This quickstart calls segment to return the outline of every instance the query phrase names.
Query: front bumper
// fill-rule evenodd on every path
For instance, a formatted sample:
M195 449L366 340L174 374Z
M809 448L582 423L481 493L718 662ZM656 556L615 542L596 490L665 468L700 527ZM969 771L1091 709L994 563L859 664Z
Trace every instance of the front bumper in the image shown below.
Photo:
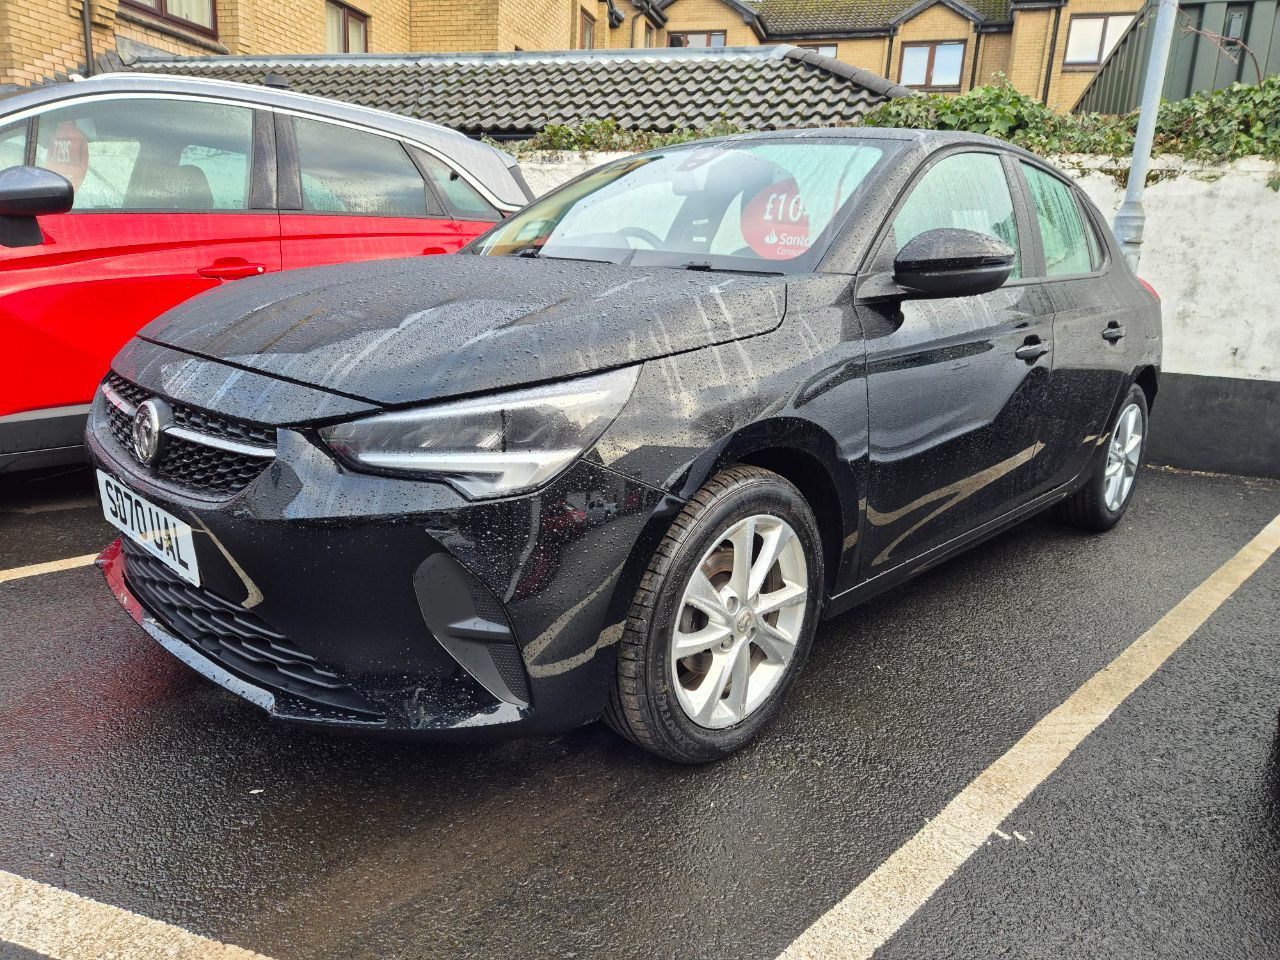
M164 568L117 541L98 560L112 591L135 621L160 644L208 678L283 720L461 736L491 731L552 732L589 722L600 714L614 670L614 645L654 533L664 527L664 493L584 460L535 495L475 504L441 484L366 475L346 470L305 430L279 429L276 460L233 497L210 497L178 487L138 464L112 434L100 398L91 414L87 444L92 461L123 483L191 525L202 582L200 589L167 577Z

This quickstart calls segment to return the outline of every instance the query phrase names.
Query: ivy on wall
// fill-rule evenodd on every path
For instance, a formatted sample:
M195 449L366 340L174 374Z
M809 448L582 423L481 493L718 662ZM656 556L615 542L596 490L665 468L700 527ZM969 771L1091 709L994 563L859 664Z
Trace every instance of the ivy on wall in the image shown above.
M1042 155L1084 154L1121 158L1131 154L1138 113L1115 116L1096 114L1058 114L1002 79L961 95L922 94L889 100L868 114L863 122L875 126L967 131L995 136ZM1184 100L1161 103L1154 152L1212 164L1256 156L1280 160L1280 76L1269 76L1259 85L1236 84L1220 91L1197 94ZM594 152L634 152L704 138L748 131L726 120L704 127L659 134L625 129L612 119L573 125L551 125L529 140L501 145L523 157L547 151ZM1270 184L1280 190L1280 174Z

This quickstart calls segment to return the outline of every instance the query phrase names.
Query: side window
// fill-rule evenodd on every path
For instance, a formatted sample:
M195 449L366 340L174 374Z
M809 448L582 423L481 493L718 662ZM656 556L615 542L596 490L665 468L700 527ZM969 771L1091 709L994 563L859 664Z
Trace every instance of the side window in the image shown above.
M913 238L929 230L945 228L963 228L998 238L1014 249L1016 256L1012 279L1022 276L1022 260L1015 211L1003 166L998 156L988 153L963 153L946 157L933 165L918 182L898 212L893 223L893 239L898 250Z
M497 221L502 219L500 211L486 200L474 187L455 170L434 156L416 148L411 148L419 164L445 204L449 215L462 219Z
M71 105L39 115L35 164L66 176L76 189L73 211L192 211L248 210L252 148L253 111L246 107L176 100L119 100Z
M1023 164L1022 168L1029 183L1042 238L1047 276L1057 276L1090 273L1101 254L1095 258L1089 244L1097 245L1097 238L1089 236L1072 190L1057 178L1033 166Z
M428 213L426 185L421 175L401 144L396 140L330 123L295 117L294 122L302 185L303 210L315 212L339 212L362 216L426 217Z
M23 165L25 161L28 127L28 122L24 120L16 124L0 128L0 170L6 169L10 167Z

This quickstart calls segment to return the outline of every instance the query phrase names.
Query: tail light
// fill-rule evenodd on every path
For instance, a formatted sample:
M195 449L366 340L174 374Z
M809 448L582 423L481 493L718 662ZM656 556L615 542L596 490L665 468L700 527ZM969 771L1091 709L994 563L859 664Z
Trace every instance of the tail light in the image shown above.
M1159 302L1161 298L1158 292L1149 282L1142 278L1138 278L1143 287Z

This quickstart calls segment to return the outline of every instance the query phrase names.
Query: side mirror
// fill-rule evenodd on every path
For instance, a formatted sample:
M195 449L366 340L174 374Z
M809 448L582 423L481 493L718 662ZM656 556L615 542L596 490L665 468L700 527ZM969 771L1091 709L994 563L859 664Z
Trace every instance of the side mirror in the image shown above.
M897 284L915 293L934 298L971 296L993 291L1003 285L1012 273L1015 261L1015 251L997 238L966 229L944 228L924 232L910 240L899 252L894 262L894 279Z
M42 215L64 213L71 209L74 201L74 187L64 176L45 169L29 166L15 166L0 171L0 245L11 247L35 246L43 243L44 238L36 217Z

